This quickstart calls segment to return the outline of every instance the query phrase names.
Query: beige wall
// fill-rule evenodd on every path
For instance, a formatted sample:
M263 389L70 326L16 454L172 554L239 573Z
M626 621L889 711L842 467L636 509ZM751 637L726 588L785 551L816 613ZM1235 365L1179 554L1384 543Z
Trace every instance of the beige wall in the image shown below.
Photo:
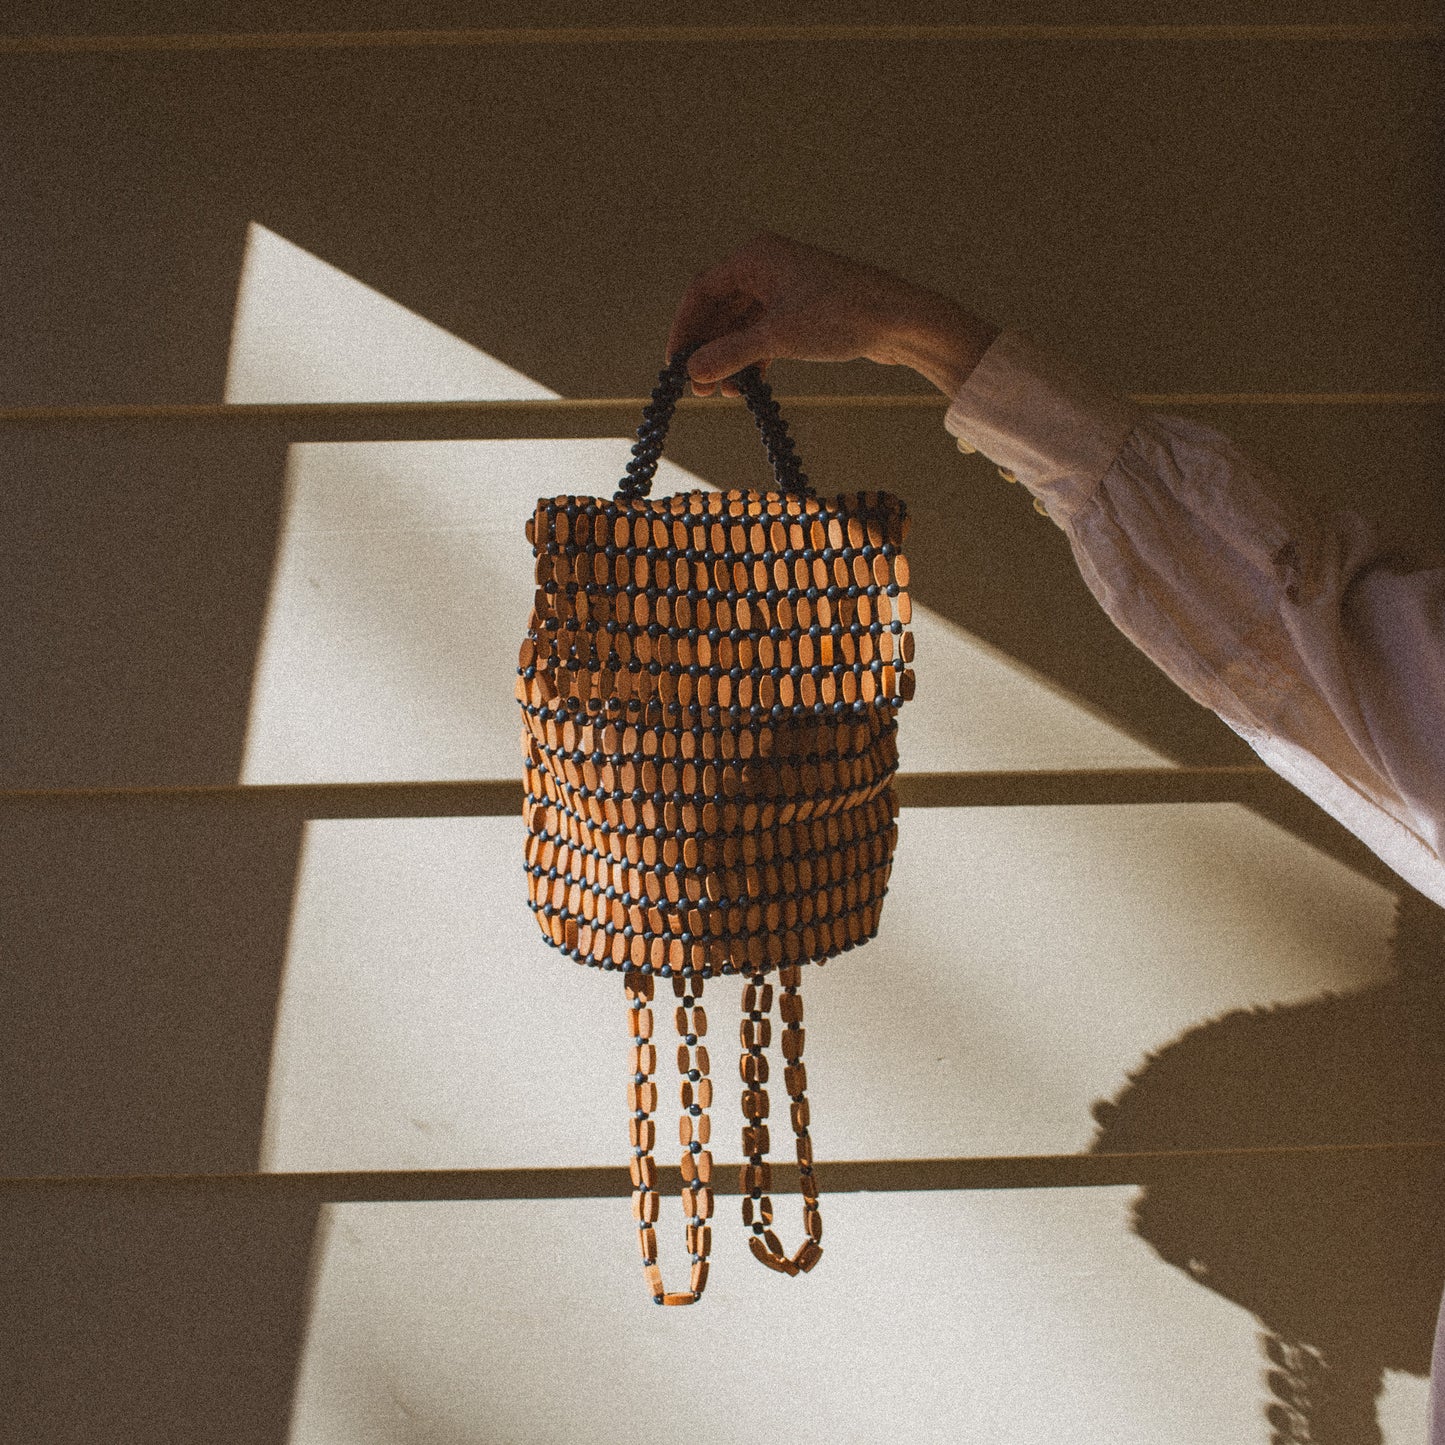
M867 365L775 368L809 471L824 490L885 485L910 500L921 694L901 722L908 773L1070 772L971 808L915 788L880 939L809 980L809 1052L829 1254L805 1281L767 1276L743 1255L731 1197L720 1199L715 1276L699 1309L655 1312L643 1296L620 1197L622 1033L614 980L558 961L521 908L518 821L504 782L514 775L510 670L529 595L521 523L537 493L609 490L625 458L632 411L301 415L288 403L641 396L652 384L673 303L693 271L763 224L889 266L1058 346L1114 385L1226 430L1316 506L1358 506L1403 544L1445 544L1439 404L1261 401L1285 393L1440 392L1439 40L1234 36L812 38L175 49L15 41L38 20L0 25L0 121L8 206L0 439L7 479L0 587L7 664L0 722L4 1351L21 1381L8 1406L15 1440L322 1442L661 1440L691 1427L719 1440L1066 1442L1416 1442L1444 1259L1439 1148L1368 1148L1440 1139L1442 918L1308 803L1248 778L1200 791L1186 770L1252 756L1115 634L1076 576L1063 537L982 459L958 454L918 379ZM299 7L116 6L104 20L46 13L52 35L486 25L471 6ZM1429 8L1255 7L899 9L906 22L1424 22ZM717 404L679 413L666 481L676 487L762 480L747 419ZM646 9L535 5L496 24L657 24ZM867 21L860 7L688 16L714 25ZM98 415L94 408L226 401L283 404L242 416ZM1137 766L1181 770L1147 797L1110 779ZM903 395L920 404L825 406L807 397ZM738 1122L725 1086L715 1116L723 1160ZM732 989L711 988L725 1038Z

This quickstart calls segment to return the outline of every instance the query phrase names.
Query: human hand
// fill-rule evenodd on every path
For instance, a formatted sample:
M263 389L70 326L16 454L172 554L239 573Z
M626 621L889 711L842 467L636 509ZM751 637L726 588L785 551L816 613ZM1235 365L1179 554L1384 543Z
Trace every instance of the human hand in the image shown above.
M694 278L677 309L667 343L668 356L691 345L699 346L687 365L694 395L711 395L725 379L745 367L782 358L816 361L871 360L880 364L911 366L949 396L956 394L999 330L946 298L879 269L765 231ZM737 396L735 384L721 386L724 395Z

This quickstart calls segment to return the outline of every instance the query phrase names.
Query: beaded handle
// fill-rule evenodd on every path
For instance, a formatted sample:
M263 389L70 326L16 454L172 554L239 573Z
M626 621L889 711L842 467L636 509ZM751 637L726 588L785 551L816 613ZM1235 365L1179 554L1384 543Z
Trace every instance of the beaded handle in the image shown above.
M687 382L686 362L698 347L694 346L675 353L660 373L632 447L632 457L616 494L617 500L633 500L648 497L676 404ZM796 452L795 446L771 389L756 365L742 369L733 378L753 415L763 440L779 491L806 496L814 493Z
M795 1138L806 1239L790 1258L772 1229L771 1166L765 1161L769 1148L769 1095L763 1086L769 1079L769 1066L765 1051L771 1040L770 1014L774 991L761 972L750 975L743 996L740 1070L744 1085L741 1103L745 1121L742 1132L743 1152L747 1158L740 1175L743 1226L750 1231L749 1246L755 1257L769 1268L791 1276L811 1270L821 1256L822 1225L810 1134L805 1069L802 1059L804 1038L800 966L790 965L778 969L779 1009L784 1025L780 1044L785 1061L784 1085L790 1100L790 1115Z

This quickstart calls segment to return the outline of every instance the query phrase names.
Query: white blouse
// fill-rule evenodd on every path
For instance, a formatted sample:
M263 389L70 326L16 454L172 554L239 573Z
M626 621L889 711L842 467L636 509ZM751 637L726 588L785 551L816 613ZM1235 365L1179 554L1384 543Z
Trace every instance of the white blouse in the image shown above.
M1085 581L1116 625L1189 695L1218 714L1275 771L1310 796L1420 892L1445 906L1445 563L1411 569L1385 552L1368 523L1353 511L1312 518L1291 506L1278 479L1219 432L1190 420L1145 413L1018 331L1006 330L995 340L949 407L945 424L964 450L978 450L1031 491L1067 536Z

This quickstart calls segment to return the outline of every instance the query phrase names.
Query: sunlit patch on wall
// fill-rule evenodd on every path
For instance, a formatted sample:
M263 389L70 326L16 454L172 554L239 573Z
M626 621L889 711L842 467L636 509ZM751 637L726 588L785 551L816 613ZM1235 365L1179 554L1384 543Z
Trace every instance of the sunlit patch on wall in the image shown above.
M532 553L522 531L539 494L611 492L626 463L629 443L622 439L302 444L289 449L286 514L254 679L242 774L244 783L490 778L520 776L520 717L513 692L518 654L534 592ZM658 478L662 488L695 487L698 480L665 462Z
M558 394L261 225L253 222L248 230L233 327L225 390L228 403L272 403L551 398Z
M1091 1105L1115 1094L1148 1054L1220 1014L1369 987L1390 975L1391 898L1384 890L1237 805L904 809L894 873L878 939L807 974L808 1056L817 1148L823 1159L1000 1156L1084 1151L1096 1131ZM625 1045L618 978L565 960L544 943L526 907L521 874L522 820L506 817L311 821L300 862L267 1101L265 1168L288 1170L580 1166L620 1162L625 1153L616 1118ZM713 1119L720 1159L738 1157L739 1105L721 1093ZM740 980L720 979L709 986L709 1004L722 1020L739 1006ZM1205 1075L1184 1081L1199 1117L1228 1081ZM1329 1137L1329 1099L1321 1100L1324 1117L1296 1121L1309 1137Z
M641 1290L625 1199L584 1199L332 1206L318 1251L312 1309L292 1413L291 1445L392 1445L401 1440L662 1445L684 1434L724 1445L779 1439L804 1445L1262 1445L1268 1439L1256 1322L1243 1310L1160 1265L1124 1227L1129 1188L853 1194L829 1202L827 1255L813 1273L792 1280L758 1269L747 1252L734 1198L720 1199L707 1300L694 1310L656 1310ZM682 1253L675 1200L658 1228L664 1269ZM779 1230L794 1233L795 1195L780 1208Z
M900 767L915 772L1147 767L1167 766L1171 760L1099 715L1057 685L930 608L915 603L912 626L917 650L918 694L902 716L899 729Z

